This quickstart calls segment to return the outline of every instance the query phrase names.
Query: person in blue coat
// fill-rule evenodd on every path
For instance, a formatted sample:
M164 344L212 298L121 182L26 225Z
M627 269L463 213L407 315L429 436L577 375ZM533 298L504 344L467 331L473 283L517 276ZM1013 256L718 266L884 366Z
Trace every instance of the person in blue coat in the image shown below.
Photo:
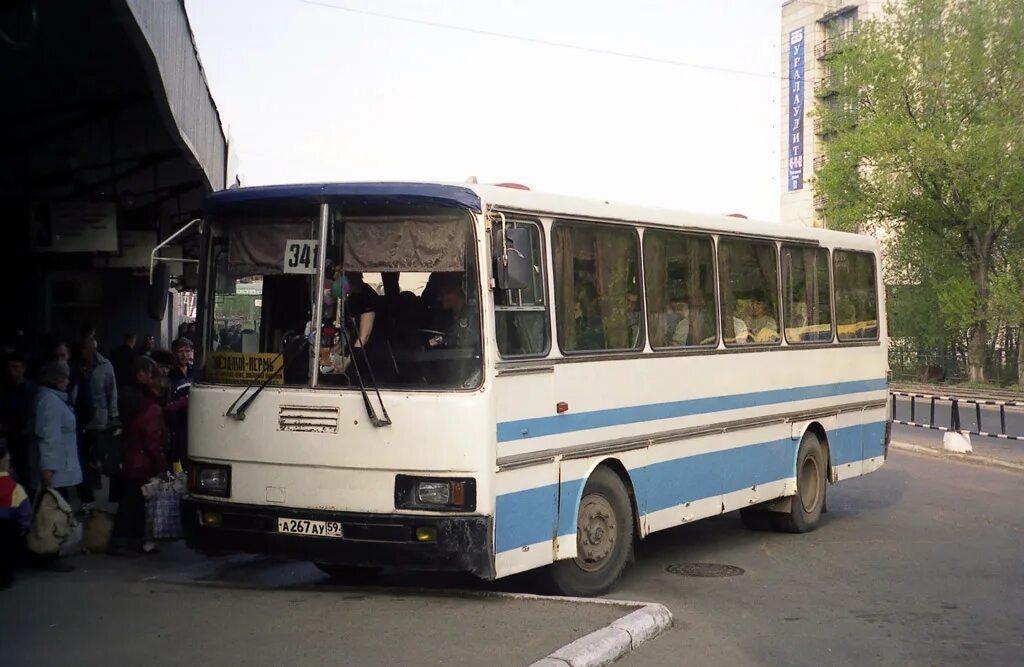
M41 367L38 374L39 388L36 395L33 452L33 487L38 488L54 488L67 498L71 487L77 486L82 480L77 444L77 428L75 414L68 402L67 388L70 374L68 364L52 360Z

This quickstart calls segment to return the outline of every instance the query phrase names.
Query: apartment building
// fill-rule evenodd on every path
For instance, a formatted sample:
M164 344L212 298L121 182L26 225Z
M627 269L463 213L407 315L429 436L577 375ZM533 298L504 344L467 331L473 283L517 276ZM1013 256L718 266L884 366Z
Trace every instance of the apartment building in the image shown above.
M881 16L885 0L786 0L782 6L781 39L782 104L781 115L781 177L780 220L784 223L820 227L826 226L821 210L823 201L814 194L813 175L824 162L824 145L827 140L816 128L814 114L816 102L835 103L835 94L830 85L828 63L830 56L842 47L843 40L855 32L860 19Z

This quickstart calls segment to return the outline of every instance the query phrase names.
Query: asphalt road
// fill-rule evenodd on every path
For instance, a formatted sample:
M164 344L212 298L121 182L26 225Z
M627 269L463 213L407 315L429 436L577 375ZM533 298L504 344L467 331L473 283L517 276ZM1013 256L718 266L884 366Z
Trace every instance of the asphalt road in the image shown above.
M972 435L971 440L975 453L1024 464L1024 440L1017 441ZM997 406L981 406L981 428L979 428L975 405L962 403L959 408L961 428L965 430L1000 433L1001 425L999 410ZM893 440L938 448L942 447L943 431L893 424ZM936 401L934 422L931 417L930 402L924 399L916 399L914 422L949 427L951 407L950 402ZM1013 407L1005 410L1006 434L1024 436L1024 408ZM894 419L910 421L910 399L900 397L897 401Z
M895 451L881 471L829 487L829 510L819 531L805 535L748 532L734 513L655 534L640 544L638 559L610 598L661 602L673 611L677 626L622 660L623 665L927 665L952 664L1019 665L1024 649L1024 474ZM309 565L242 556L210 562L187 551L178 543L152 558L122 560L101 556L76 557L78 571L70 574L23 572L14 589L0 594L0 644L17 665L201 664L524 665L628 612L608 605L487 597L487 591L530 591L537 583L527 575L484 584L472 578L388 574L367 586L338 586ZM735 576L702 578L669 573L670 565L724 564L743 570Z
M638 561L614 595L661 602L675 613L676 627L626 658L622 664L635 667L651 665L936 665L949 664L1020 665L1024 650L1024 474L895 451L884 468L868 476L846 481L829 489L829 511L819 531L804 535L748 532L733 514L656 534L642 543ZM719 578L699 578L669 574L668 565L705 562L741 567L743 575Z
M338 585L309 564L243 556L207 561L176 543L157 556L125 560L99 555L75 557L75 573L22 572L13 589L0 593L0 665L18 667L141 665L354 665L527 665L632 611L627 607L567 601L490 596L476 580L430 577L385 579L381 585ZM441 590L462 581L462 590ZM412 588L416 583L433 589Z

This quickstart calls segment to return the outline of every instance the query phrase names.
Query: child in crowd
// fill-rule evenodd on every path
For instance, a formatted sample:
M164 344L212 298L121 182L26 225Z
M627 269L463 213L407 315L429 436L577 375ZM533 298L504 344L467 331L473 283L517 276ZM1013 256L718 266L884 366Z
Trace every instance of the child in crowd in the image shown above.
M31 503L23 487L14 480L9 473L10 461L6 440L0 438L0 590L10 587L13 583L15 562L22 550L21 545L24 533L28 530L32 519Z

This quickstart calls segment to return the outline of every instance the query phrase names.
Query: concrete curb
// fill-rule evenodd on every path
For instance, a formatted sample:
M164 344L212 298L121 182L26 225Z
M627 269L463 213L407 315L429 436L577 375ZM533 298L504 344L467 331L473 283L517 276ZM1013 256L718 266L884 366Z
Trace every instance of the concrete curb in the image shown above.
M611 664L643 643L653 639L673 626L673 618L671 613L663 604L649 603L606 626L566 645L537 662L533 663L530 667L598 667ZM580 602L596 602L585 598L560 598ZM637 604L610 600L606 603L619 604Z
M893 449L932 456L938 458L951 459L967 463L992 467L996 467L1017 472L1024 472L1024 464L999 459L983 455L958 453L936 448L893 441L889 444Z
M393 587L370 586L354 586L360 590L377 591L393 595L405 594L447 595L460 597L497 598L595 605L609 605L635 610L605 626L573 641L534 663L529 667L598 667L611 664L644 643L655 638L673 626L674 620L669 609L658 603L602 598L589 598L481 590L457 590L441 588ZM262 589L267 587L261 585L216 581L216 577L235 567L275 562L260 556L245 554L234 554L179 569L170 576L165 571L141 580L183 585L195 585L247 589Z

